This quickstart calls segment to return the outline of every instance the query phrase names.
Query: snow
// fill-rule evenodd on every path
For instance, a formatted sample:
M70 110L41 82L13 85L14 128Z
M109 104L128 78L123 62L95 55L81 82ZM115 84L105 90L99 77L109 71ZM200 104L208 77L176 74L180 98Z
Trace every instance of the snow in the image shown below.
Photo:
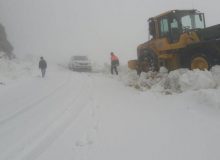
M0 97L0 160L58 160L62 159L69 160L119 160L123 159L130 160L138 159L169 160L200 160L202 159L219 160L220 134L220 88L220 66L213 67L211 71L206 71L181 69L168 73L166 69L162 67L158 74L152 73L143 73L139 78L134 71L128 71L125 65L119 68L119 76L109 74L108 64L101 65L96 64L92 73L70 71L63 65L58 65L50 63L45 78L41 78L40 73L37 67L37 61L32 56L28 59L16 59L12 61L0 59Z
M180 69L173 71L172 71L168 74L166 69L162 68L158 74L147 72L149 73L142 73L140 77L138 77L134 71L127 74L123 79L124 83L130 86L134 86L142 90L147 90L163 92L170 91L168 92L175 93L184 92L192 90L210 89L214 89L219 87L220 81L220 67L218 66L214 66L211 71L206 71L208 70L202 71L197 69L193 70L184 69Z
M13 80L17 80L26 78L31 76L33 72L34 68L32 58L31 59L27 58L25 60L23 59L15 59L11 60L0 58L0 81L2 84L9 83Z

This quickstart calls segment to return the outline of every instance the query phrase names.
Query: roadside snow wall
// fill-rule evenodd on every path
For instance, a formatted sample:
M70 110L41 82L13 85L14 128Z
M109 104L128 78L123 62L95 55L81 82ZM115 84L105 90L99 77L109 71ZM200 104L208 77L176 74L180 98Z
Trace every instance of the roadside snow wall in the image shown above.
M28 76L32 75L33 71L36 67L34 63L29 59L22 60L18 59L14 58L16 59L9 60L4 58L1 58L0 61L0 83L2 84L6 84L11 81L14 80L16 80L21 78L30 77Z
M142 90L150 90L148 89L155 91L163 92L167 94L174 92L178 93L191 90L210 89L219 88L220 86L220 66L215 66L209 71L203 71L196 69L197 70L180 69L173 71L172 70L169 74L165 68L161 68L159 72L160 73L154 73L150 72L146 73L142 73L140 77L138 76L137 76L136 72L132 71L127 72L122 78L126 85L135 87L136 88Z

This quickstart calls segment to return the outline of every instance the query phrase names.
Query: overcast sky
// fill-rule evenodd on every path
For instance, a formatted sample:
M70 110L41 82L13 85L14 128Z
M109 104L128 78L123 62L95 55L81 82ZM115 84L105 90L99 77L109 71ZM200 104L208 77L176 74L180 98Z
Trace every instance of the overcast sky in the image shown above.
M208 26L220 23L220 8L219 10L220 0L211 0L207 1L203 0L0 0L0 22L5 26L9 41L12 43L15 49L14 51L16 55L29 54L42 55L48 59L52 59L61 60L66 59L75 54L88 54L92 59L96 59L100 62L107 62L109 59L109 54L112 50L117 54L123 63L127 62L127 60L136 58L136 46L148 40L147 21L148 18L159 14L162 12L173 9L190 9L195 8L205 13L206 17L206 22Z

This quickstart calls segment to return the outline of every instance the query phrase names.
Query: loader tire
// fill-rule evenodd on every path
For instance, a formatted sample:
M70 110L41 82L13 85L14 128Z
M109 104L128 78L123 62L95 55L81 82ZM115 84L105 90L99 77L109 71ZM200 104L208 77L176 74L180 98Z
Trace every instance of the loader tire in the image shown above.
M211 65L209 58L204 54L195 54L197 55L193 55L191 58L190 63L190 68L191 70L196 69L205 70L209 70Z
M146 67L145 70L146 71L151 71L155 72L153 71L158 71L158 66L157 61L158 63L157 57L155 53L149 50L146 50L143 55L144 56L143 59L144 65L142 65Z

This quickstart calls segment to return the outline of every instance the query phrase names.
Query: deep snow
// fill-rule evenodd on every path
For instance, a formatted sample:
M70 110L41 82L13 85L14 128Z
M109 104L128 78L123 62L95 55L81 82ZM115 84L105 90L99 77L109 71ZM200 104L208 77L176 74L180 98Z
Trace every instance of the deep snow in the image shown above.
M108 65L96 72L90 73L83 73L73 72L60 65L50 64L45 80L41 78L35 61L22 60L7 61L0 59L0 79L1 83L0 88L0 158L2 160L58 160L62 159L69 160L119 160L123 159L130 160L138 159L165 160L220 160L220 155L219 151L220 143L220 88L220 67L216 66L210 71L201 71L197 70L191 71L184 69L178 70L168 73L162 68L160 73L156 75L152 73L142 74L141 77L137 77L135 72L126 70L126 67L121 67L119 76L113 76L108 73Z

